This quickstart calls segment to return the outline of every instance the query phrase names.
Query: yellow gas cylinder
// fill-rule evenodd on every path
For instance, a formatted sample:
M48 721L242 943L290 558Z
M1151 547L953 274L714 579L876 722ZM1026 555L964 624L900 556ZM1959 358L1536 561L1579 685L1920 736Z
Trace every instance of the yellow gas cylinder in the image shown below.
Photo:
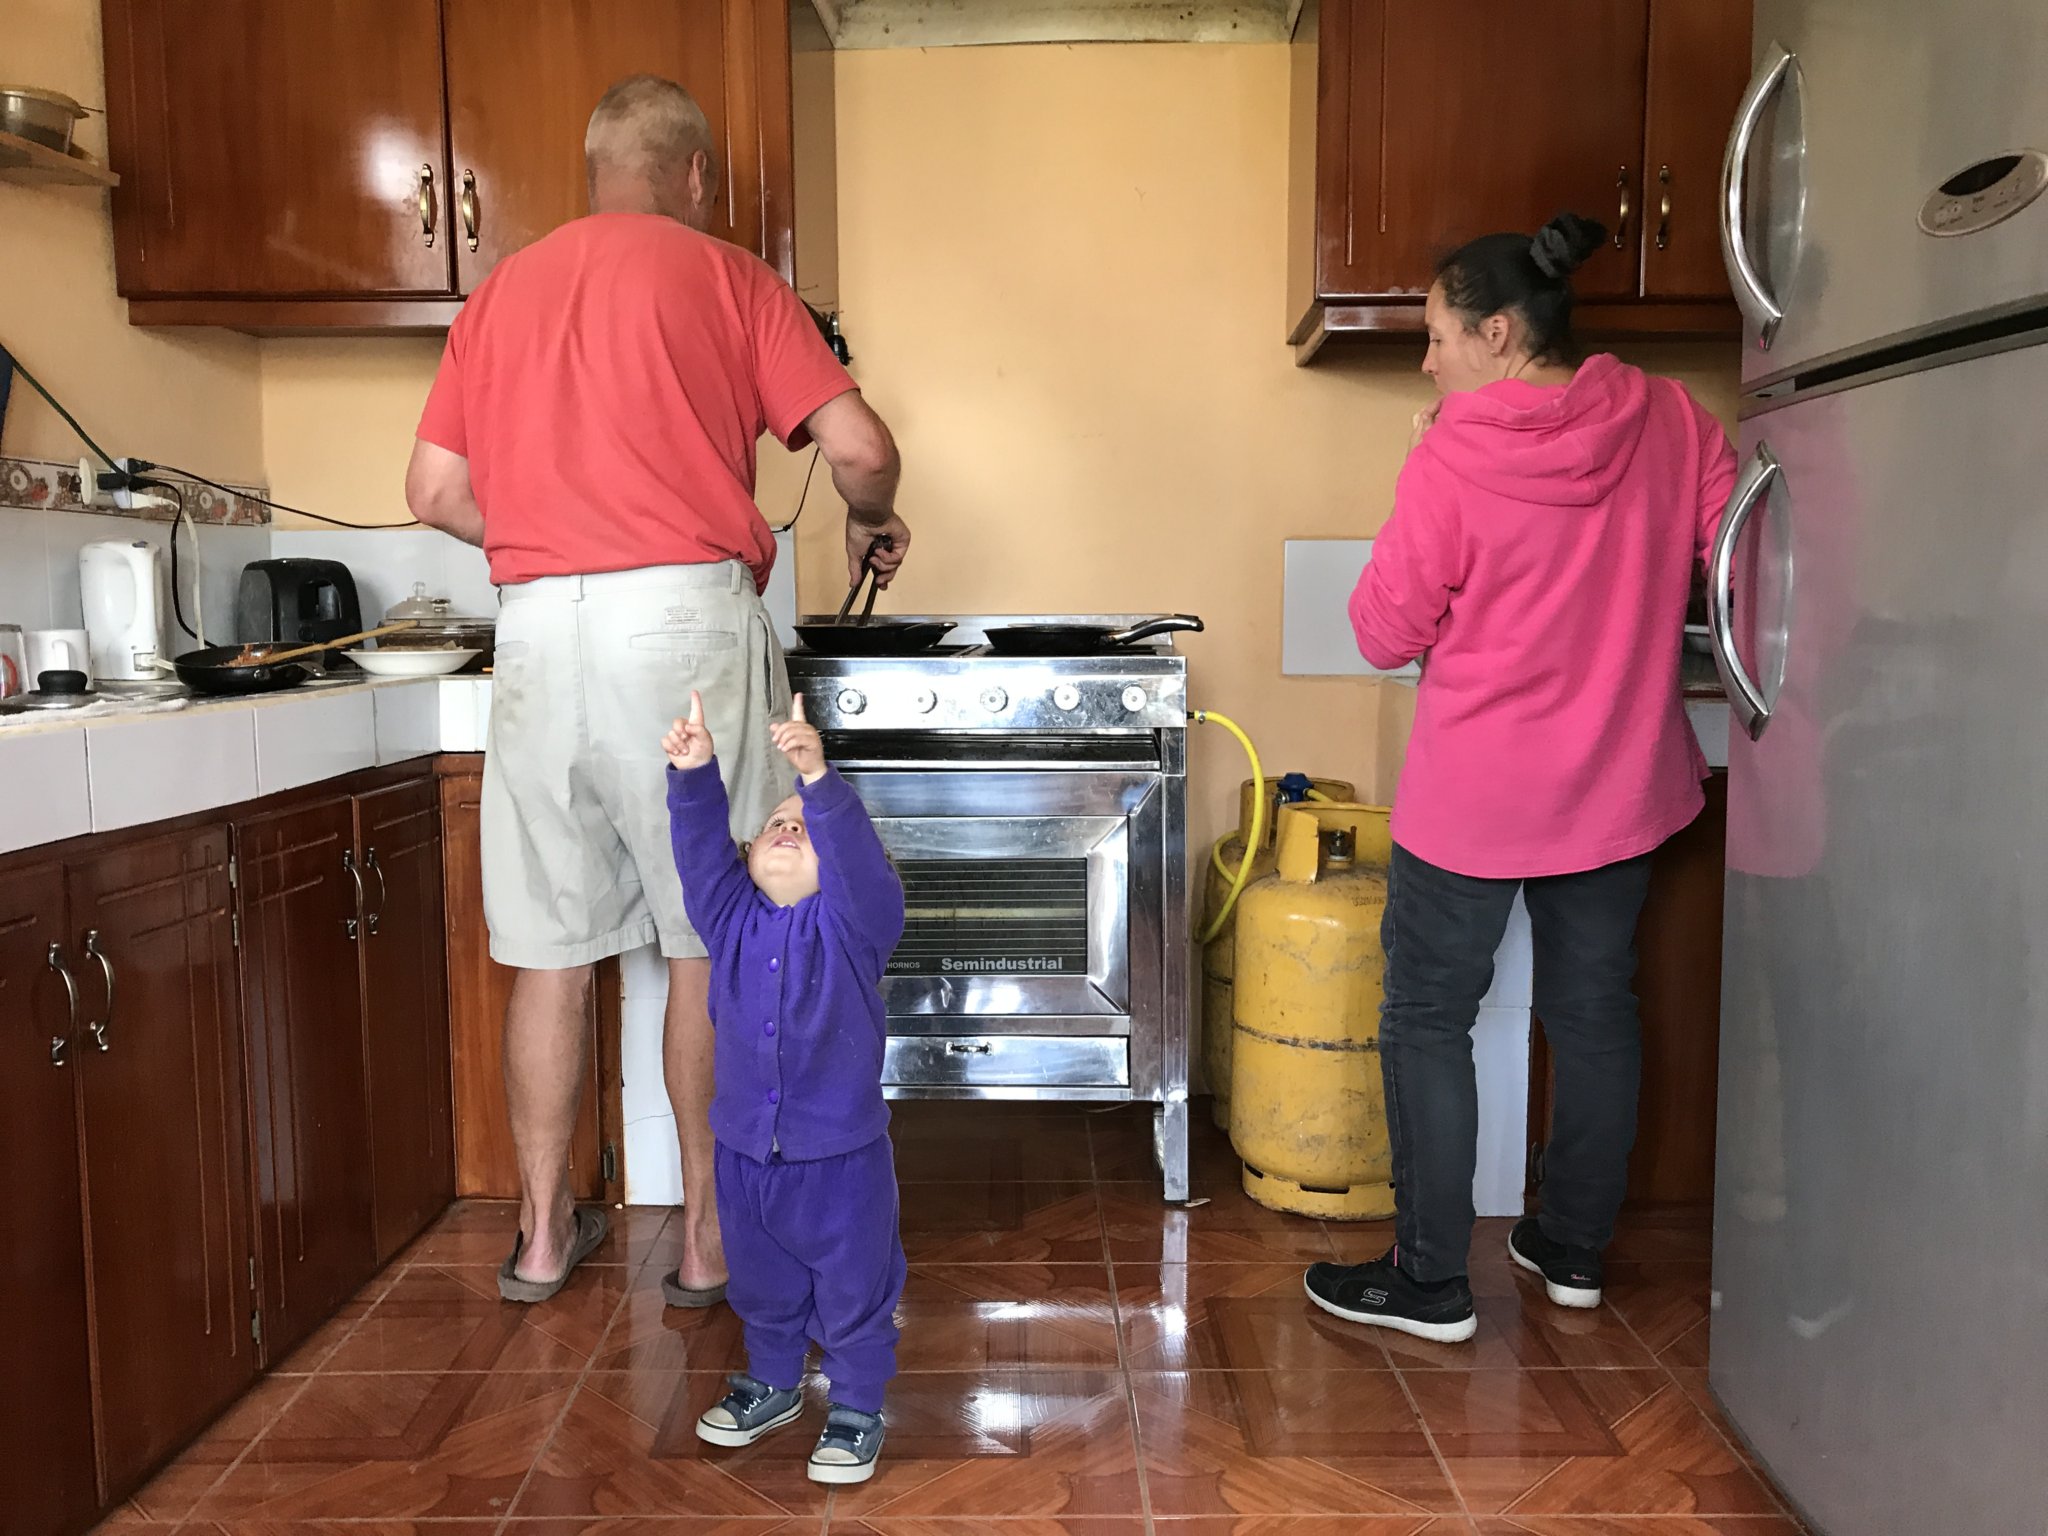
M1394 1212L1378 1038L1385 969L1380 937L1391 849L1387 809L1350 804L1314 803L1280 807L1276 819L1275 872L1241 894L1237 907L1231 1137L1244 1166L1243 1185L1250 1197L1270 1208L1325 1219L1382 1219Z
M1234 907L1214 936L1203 946L1201 1020L1204 1078L1211 1091L1213 1123L1228 1133L1231 1084L1232 990L1236 912ZM1290 774L1260 780L1266 809L1259 847L1247 878L1247 885L1273 871L1273 833L1277 806L1314 795L1328 801L1347 802L1356 792L1352 782ZM1240 814L1237 829L1217 841L1205 869L1205 895L1199 932L1206 933L1221 910L1244 855L1254 810L1254 782L1248 778L1240 785Z

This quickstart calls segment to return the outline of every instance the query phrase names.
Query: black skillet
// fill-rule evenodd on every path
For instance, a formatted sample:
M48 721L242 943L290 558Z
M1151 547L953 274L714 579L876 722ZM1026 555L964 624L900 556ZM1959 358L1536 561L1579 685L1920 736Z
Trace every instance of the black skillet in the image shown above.
M1191 615L1170 615L1151 619L1122 630L1096 625L1062 624L1023 624L991 627L985 631L990 650L998 654L1042 656L1087 656L1110 652L1159 634L1173 632L1200 632L1205 628L1201 619Z
M875 537L864 560L861 576L851 587L834 620L798 623L794 628L807 651L824 656L883 656L915 654L932 648L955 626L953 621L881 619L871 617L878 590L878 578L872 563L875 554L893 543L887 535ZM860 614L850 618L851 607L865 584L868 592Z
M248 646L235 645L208 647L184 653L174 658L172 665L177 677L196 693L225 696L243 696L295 687L311 674L308 668L295 661L270 665L233 663L247 654Z

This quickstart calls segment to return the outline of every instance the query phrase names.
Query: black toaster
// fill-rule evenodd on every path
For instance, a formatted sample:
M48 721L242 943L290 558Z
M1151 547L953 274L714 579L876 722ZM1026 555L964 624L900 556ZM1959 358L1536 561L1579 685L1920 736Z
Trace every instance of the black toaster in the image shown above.
M364 629L356 584L350 569L342 562L313 558L274 558L247 563L241 574L237 605L239 638L242 642L315 643L357 633ZM354 665L336 652L324 658L330 668L350 669Z

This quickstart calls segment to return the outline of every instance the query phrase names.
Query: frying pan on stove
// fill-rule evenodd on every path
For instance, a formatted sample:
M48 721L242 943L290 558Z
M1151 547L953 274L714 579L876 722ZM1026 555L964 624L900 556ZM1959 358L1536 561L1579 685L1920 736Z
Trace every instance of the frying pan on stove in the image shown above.
M795 629L806 650L822 656L882 656L911 655L931 649L955 626L952 621L872 618L872 611L878 590L878 579L872 563L873 555L892 543L885 534L871 543L860 577L850 589L835 618L796 624ZM851 606L865 584L868 595L859 615L850 617Z
M1083 656L1107 653L1162 633L1203 631L1203 620L1193 615L1165 615L1119 630L1106 626L1071 624L1022 624L990 627L985 633L990 649L997 654L1044 656Z

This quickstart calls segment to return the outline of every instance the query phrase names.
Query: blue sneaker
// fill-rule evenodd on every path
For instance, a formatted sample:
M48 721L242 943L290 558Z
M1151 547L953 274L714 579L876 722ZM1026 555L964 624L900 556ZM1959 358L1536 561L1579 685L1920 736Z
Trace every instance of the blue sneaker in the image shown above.
M830 1485L848 1485L866 1482L874 1475L885 1432L883 1417L836 1405L829 1408L827 1423L808 1462L808 1476L812 1481Z
M776 1389L749 1375L737 1373L728 1376L729 1394L699 1417L696 1427L697 1436L709 1444L731 1448L747 1447L767 1434L795 1420L802 1411L802 1395L798 1389Z

